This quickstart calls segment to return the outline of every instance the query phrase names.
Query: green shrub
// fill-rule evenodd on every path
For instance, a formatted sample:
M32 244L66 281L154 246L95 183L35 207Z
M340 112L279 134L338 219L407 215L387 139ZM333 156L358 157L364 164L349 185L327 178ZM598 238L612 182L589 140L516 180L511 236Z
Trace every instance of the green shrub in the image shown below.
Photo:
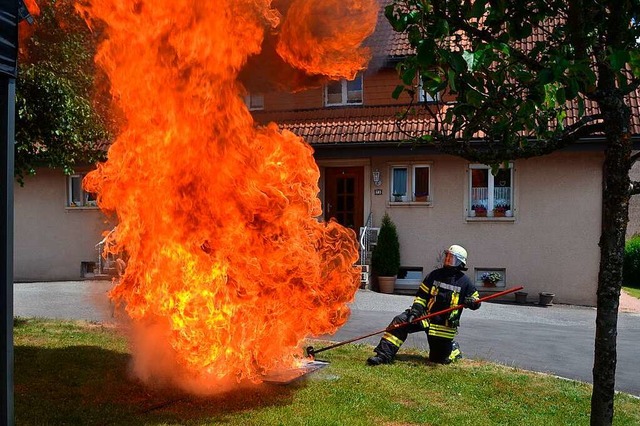
M625 248L623 270L623 282L625 286L636 288L640 288L640 235L635 235L625 243Z
M396 226L387 213L384 214L381 225L376 245L372 254L372 270L379 276L397 276L400 266L400 249L398 235Z

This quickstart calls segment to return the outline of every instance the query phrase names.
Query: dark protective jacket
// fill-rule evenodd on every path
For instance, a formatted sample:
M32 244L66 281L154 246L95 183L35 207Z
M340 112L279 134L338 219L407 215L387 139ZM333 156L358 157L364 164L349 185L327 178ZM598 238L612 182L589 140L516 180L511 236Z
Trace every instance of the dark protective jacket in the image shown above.
M444 267L432 271L423 281L415 296L411 311L415 316L419 317L466 303L470 309L474 310L480 308L480 303L476 302L479 298L479 294L473 282L459 268L449 267ZM458 309L451 312L424 320L423 325L429 328L429 334L442 337L453 338L458 327L462 309Z

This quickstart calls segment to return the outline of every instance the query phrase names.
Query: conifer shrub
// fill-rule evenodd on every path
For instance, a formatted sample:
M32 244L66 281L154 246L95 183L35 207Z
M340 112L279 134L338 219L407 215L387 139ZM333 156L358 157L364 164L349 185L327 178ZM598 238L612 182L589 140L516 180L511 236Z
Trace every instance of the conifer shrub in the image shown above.
M383 217L376 245L372 254L372 266L373 272L380 276L397 276L400 266L400 251L399 240L396 225L386 212Z

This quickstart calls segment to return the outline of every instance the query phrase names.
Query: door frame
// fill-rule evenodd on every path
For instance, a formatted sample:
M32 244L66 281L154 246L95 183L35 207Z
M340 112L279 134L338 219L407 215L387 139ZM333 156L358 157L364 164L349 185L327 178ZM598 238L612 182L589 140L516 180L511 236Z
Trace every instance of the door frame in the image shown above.
M320 192L319 197L322 203L322 212L318 219L324 220L324 208L326 201L325 197L326 191L326 168L341 167L363 167L363 183L362 187L363 195L363 224L366 225L366 222L371 212L372 206L371 187L371 161L368 157L361 159L335 160L325 160L317 162L317 164L320 170L320 178L319 182ZM354 230L359 238L360 229Z

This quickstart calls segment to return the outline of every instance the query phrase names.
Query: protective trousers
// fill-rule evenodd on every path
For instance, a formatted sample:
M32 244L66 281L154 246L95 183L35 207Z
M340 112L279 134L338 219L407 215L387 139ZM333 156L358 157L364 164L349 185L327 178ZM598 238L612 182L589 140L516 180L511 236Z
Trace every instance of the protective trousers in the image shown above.
M410 333L424 331L427 335L429 346L429 358L430 362L447 364L457 359L461 358L461 354L458 343L453 341L453 337L449 338L431 335L429 333L429 325L428 320L423 320L403 327L397 328L389 332L385 332L379 343L374 350L378 356L389 362L393 360L396 354ZM409 309L393 319L389 327L407 322Z

